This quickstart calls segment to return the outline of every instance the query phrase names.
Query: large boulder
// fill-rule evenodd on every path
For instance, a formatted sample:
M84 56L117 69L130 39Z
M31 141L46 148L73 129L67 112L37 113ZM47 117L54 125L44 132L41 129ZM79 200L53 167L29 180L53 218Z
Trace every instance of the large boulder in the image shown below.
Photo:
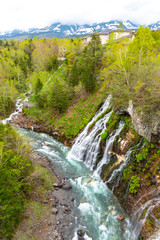
M158 114L154 114L150 113L149 115L145 116L141 110L141 112L136 110L136 107L135 109L131 100L127 109L127 110L132 119L132 123L133 123L135 129L139 134L140 135L146 138L148 141L157 142L160 140L160 117Z

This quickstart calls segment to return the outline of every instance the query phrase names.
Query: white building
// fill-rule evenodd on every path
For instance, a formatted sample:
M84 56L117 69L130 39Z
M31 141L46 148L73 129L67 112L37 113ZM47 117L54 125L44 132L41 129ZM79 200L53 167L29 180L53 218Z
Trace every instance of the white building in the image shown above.
M125 30L114 30L109 29L105 30L101 32L98 33L100 37L102 45L103 44L107 43L107 42L109 39L110 34L113 33L114 33L115 40L126 38L128 38L132 41L135 35L135 31ZM92 35L88 36L82 39L83 44L86 45L90 42L91 38L91 36Z

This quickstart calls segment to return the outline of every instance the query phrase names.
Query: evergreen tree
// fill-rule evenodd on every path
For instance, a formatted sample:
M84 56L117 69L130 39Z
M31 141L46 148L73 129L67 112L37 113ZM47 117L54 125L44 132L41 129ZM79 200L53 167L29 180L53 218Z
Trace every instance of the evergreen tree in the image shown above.
M43 87L43 83L41 82L40 78L38 78L35 86L35 94L38 94L42 88Z
M50 72L50 71L55 70L59 69L58 68L58 59L56 54L53 55L48 57L46 64L46 70Z
M81 59L81 64L82 70L81 68L82 76L82 81L87 92L93 92L96 84L97 73L98 75L101 66L102 56L102 47L100 38L98 34L97 34L95 30L92 35L91 41L89 43L85 48Z
M68 106L69 102L69 97L68 92L65 86L63 86L63 85L58 78L55 78L54 83L49 94L48 99L48 103L51 108L54 108L60 111L60 112L64 112Z
M74 60L73 64L72 65L71 69L69 73L69 84L74 87L74 86L78 85L78 84L80 80L81 71L80 67L79 62L78 60Z

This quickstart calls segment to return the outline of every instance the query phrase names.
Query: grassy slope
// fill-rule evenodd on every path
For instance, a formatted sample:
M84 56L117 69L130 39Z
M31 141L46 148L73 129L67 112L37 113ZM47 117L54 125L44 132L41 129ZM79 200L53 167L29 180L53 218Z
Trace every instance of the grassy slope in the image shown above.
M50 109L41 110L34 107L30 109L25 109L25 113L26 113L28 117L32 117L37 123L42 121L47 128L52 128L52 130L56 130L68 140L72 139L73 138L78 135L78 134L86 125L95 114L97 110L102 102L102 98L101 91L99 90L94 93L90 95L85 93L77 99L73 100L73 101L70 106L65 113L61 113L54 111Z

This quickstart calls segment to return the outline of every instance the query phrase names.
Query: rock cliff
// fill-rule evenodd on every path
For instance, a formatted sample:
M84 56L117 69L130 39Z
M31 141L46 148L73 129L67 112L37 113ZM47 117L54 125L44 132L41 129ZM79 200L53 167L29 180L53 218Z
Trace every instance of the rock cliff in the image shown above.
M136 107L135 109L132 102L133 101L130 101L128 106L127 111L131 117L132 118L132 122L136 131L142 136L146 138L149 142L158 142L160 139L160 113L152 114L152 115L150 118L151 112L148 116L144 116L143 112L137 111Z

